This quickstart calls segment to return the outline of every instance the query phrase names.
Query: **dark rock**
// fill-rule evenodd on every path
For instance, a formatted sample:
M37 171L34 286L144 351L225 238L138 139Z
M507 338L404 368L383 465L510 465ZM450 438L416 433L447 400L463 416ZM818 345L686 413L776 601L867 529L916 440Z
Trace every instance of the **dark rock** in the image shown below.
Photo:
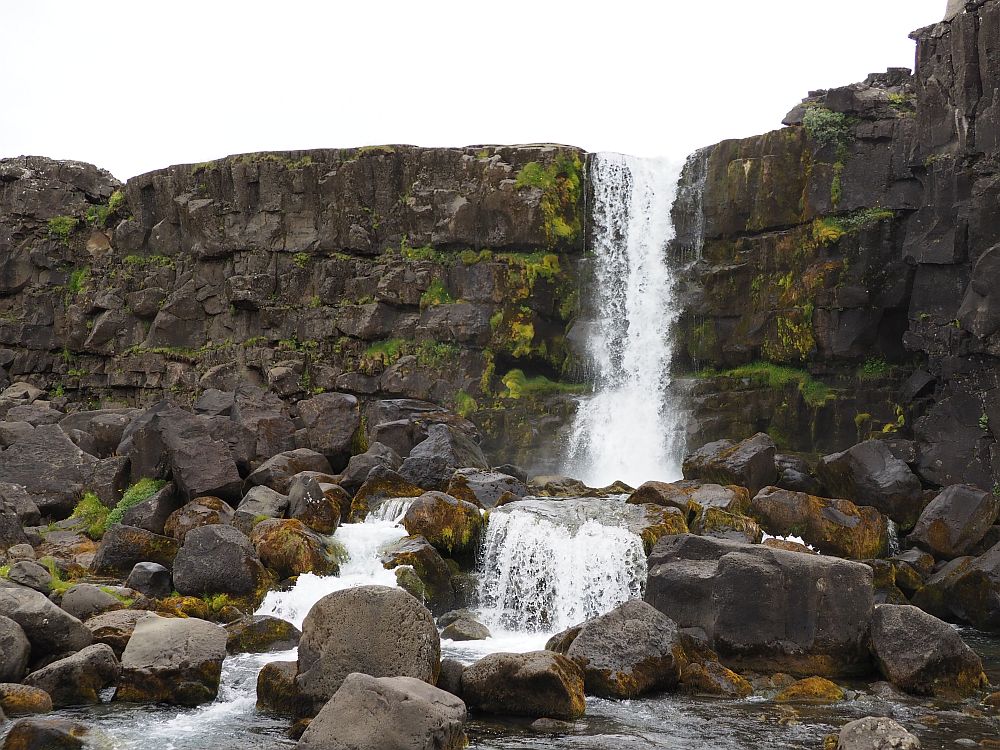
M169 482L147 499L127 510L122 518L122 525L143 529L158 535L164 535L164 529L167 519L177 510L182 507L183 501L172 482Z
M280 518L284 516L288 508L289 498L261 484L250 489L240 503L236 510L236 516L252 524L264 518Z
M45 690L52 699L53 706L57 708L78 705L91 705L100 703L99 692L106 688L117 684L120 674L120 665L111 647L105 644L99 643L87 647L69 657L56 661L28 675L24 681L26 685Z
M322 576L335 575L339 572L339 565L346 558L346 554L336 541L321 536L296 519L273 519L260 522L254 527L250 540L261 562L280 579L286 578L309 572Z
M920 750L921 746L920 740L891 718L883 717L866 717L845 724L839 732L836 750Z
M909 537L910 540L939 558L950 559L969 553L994 523L1000 513L1000 498L989 492L967 485L953 485L946 488L925 507Z
M479 446L465 435L449 425L438 424L428 427L427 437L412 449L400 468L399 473L404 479L426 490L445 490L454 472L461 468L473 468L488 470L489 465Z
M11 566L7 576L10 581L29 588L47 595L51 591L52 576L46 568L33 561L20 561Z
M35 426L27 422L15 421L11 421L0 421L0 448L6 448L21 440L28 438L35 430Z
M776 445L766 434L759 433L738 443L727 440L710 443L685 457L683 467L684 479L694 479L726 485L735 485L747 487L753 495L765 486L773 484L777 477L775 462Z
M19 624L8 617L0 615L0 683L20 682L26 672L30 654L30 644Z
M302 632L291 623L272 616L262 615L253 615L244 617L226 625L227 639L227 649L229 653L259 653L289 650L298 646Z
M323 393L301 401L297 404L299 416L305 428L309 447L327 457L333 467L342 469L350 458L352 441L361 425L360 410L358 400L355 396L342 393Z
M171 514L167 519L164 525L164 534L173 538L183 544L185 537L191 530L208 525L231 525L235 516L235 512L229 504L217 497L204 496L195 498Z
M515 477L495 471L485 471L469 468L457 470L448 482L447 494L483 508L494 508L501 502L521 499L529 493L525 483Z
M957 558L932 576L913 598L913 603L937 616L972 625L981 629L993 631L1000 630L1000 542L978 558Z
M296 682L297 663L293 661L273 661L264 665L258 674L257 683L257 709L292 717L305 716L311 714L310 701L303 696Z
M462 641L483 640L492 636L489 630L486 626L474 619L468 618L460 618L446 625L441 632L441 638L456 641Z
M144 529L122 525L113 525L105 532L91 566L95 573L125 577L138 562L154 562L166 566L171 566L178 552L179 544L175 539L158 535Z
M247 477L247 484L252 485L264 485L281 494L288 494L293 477L303 471L316 471L324 473L333 473L326 457L315 451L303 448L280 453L271 457Z
M194 411L199 414L211 416L232 416L236 408L236 397L235 392L228 392L208 387L199 397L194 406Z
M13 723L3 745L4 750L75 750L87 747L93 733L87 725L71 719L53 718L22 718Z
M980 659L962 640L958 633L947 624L913 606L885 604L876 607L871 621L870 640L872 653L881 672L891 683L908 692L920 695L936 695L949 697L968 696L987 684Z
M317 708L330 699L350 673L359 671L374 676L409 676L433 684L437 678L440 662L440 640L430 612L413 597L400 589L377 586L364 586L331 593L315 604L305 619L299 649L297 685Z
M468 705L484 713L564 719L575 719L585 715L584 675L576 664L565 656L547 651L537 651L522 654L502 653L491 654L466 667L462 677L462 695Z
M170 571L165 567L159 564L150 562L140 562L134 566L125 583L126 586L148 597L156 599L168 597L173 589Z
M381 561L386 568L390 569L408 566L416 579L417 586L411 587L401 584L413 596L423 602L433 614L446 613L455 606L455 594L452 583L452 570L434 547L423 536L409 536L392 544L381 551ZM438 622L443 626L450 623Z
M327 485L326 489L312 477L299 475L293 480L290 487L288 499L288 516L301 522L314 531L323 534L332 535L336 530L341 520L343 506L349 506L350 499L346 492L336 485Z
M411 677L372 677L366 674L352 673L346 677L338 690L309 725L298 744L299 748L321 750L336 748L351 748L355 750L402 750L406 748L433 748L437 750L459 750L468 744L464 731L466 709L462 700L443 690ZM355 717L346 723L344 716Z
M818 476L831 493L838 497L847 498L860 505L869 505L875 507L905 528L911 528L922 510L920 481L904 462L894 457L882 441L868 440L840 453L822 457L817 467Z
M401 522L411 536L422 536L437 549L451 555L473 555L478 546L483 527L482 515L479 508L475 505L452 497L441 492L428 492L423 494L410 505Z
M441 661L440 673L437 682L437 687L460 698L461 698L461 679L465 668L464 664L456 659L446 658Z
M214 700L218 691L227 638L225 630L215 624L194 618L165 618L149 613L138 622L123 654L121 682L114 696L114 701L135 702L158 702L186 706L194 706Z
M341 475L339 484L350 493L356 492L366 480L371 470L377 466L383 466L394 471L399 469L402 463L402 458L390 447L381 443L375 442L364 453L358 454L350 458L345 469Z
M200 596L207 593L224 593L236 596L251 596L258 592L266 580L266 573L249 539L231 526L221 525L209 525L196 528L188 533L181 548L178 552L173 565L173 578L176 589L182 595Z
M23 486L30 497L44 516L58 519L67 517L87 487L97 463L96 458L80 450L57 425L45 425L35 429L29 436L3 451L3 478L5 482ZM45 471L39 470L44 465Z
M41 593L22 587L0 587L0 614L14 621L19 625L30 642L32 659L36 661L47 655L78 651L91 644L92 636L80 621L57 606Z
M139 621L149 613L139 610L112 610L88 619L83 625L92 633L94 642L106 644L112 648L116 656L120 659Z
M79 620L83 621L107 611L120 609L124 607L123 603L116 597L106 592L96 585L85 583L78 583L69 588L63 595L60 604L61 608Z
M10 516L12 510L21 526L36 526L40 524L40 512L35 502L22 486L5 482L0 482L0 521L5 540L3 544L10 545L23 543L23 531Z
M366 482L356 492L351 505L350 519L355 522L364 521L370 512L377 510L385 501L400 498L413 498L421 496L424 491L420 488L412 484L395 472L385 467L377 466L371 470Z
M67 416L60 415L59 425L68 436L72 431L79 431L89 436L93 456L105 458L112 456L120 442L125 429L133 417L138 414L137 410L127 409L101 409L89 411L76 412Z

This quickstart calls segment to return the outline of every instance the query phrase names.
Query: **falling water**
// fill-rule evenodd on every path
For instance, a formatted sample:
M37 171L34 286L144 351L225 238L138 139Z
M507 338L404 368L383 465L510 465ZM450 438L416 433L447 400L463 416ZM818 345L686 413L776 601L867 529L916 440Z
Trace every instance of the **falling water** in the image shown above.
M674 278L666 256L666 247L673 234L670 211L676 189L678 169L665 160L640 159L616 154L595 155L591 168L594 198L591 248L595 264L593 286L595 320L586 345L595 373L595 394L581 401L570 434L566 472L593 486L607 485L618 478L634 485L650 479L671 480L680 478L680 457L684 446L680 409L666 397L670 376L673 325L680 312L674 296Z

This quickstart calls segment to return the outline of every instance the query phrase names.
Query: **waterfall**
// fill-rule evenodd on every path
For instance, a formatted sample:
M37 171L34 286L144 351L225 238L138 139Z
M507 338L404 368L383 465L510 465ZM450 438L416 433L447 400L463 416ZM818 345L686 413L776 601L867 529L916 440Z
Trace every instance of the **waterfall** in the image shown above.
M684 431L679 406L666 397L670 379L673 325L681 312L674 296L674 276L666 258L667 244L673 236L671 212L679 171L666 160L641 159L615 154L597 154L593 159L590 173L593 186L592 228L590 246L595 266L593 284L594 322L590 325L586 345L595 375L595 394L581 400L570 431L565 472L593 486L604 486L619 478L634 485L651 479L670 480L679 478Z
M645 553L640 537L622 525L625 513L614 514L625 507L623 500L581 498L561 501L535 499L522 501L494 510L491 514L480 558L480 606L483 619L491 628L524 631L554 631L563 629L606 612L629 599L642 596L647 571Z

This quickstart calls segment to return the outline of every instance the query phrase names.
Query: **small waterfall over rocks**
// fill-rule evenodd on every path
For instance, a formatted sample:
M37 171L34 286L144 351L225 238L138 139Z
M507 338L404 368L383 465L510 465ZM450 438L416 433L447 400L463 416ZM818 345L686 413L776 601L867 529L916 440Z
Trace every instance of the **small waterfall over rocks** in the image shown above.
M595 320L590 324L586 345L595 375L595 394L581 400L569 434L565 473L594 486L605 486L618 479L634 484L653 479L670 481L679 478L684 434L680 406L668 397L673 341L671 332L681 310L674 297L675 276L667 260L667 246L673 235L671 212L679 174L677 167L665 160L636 158L617 154L597 154L590 165L593 194L591 249L594 263L593 295Z

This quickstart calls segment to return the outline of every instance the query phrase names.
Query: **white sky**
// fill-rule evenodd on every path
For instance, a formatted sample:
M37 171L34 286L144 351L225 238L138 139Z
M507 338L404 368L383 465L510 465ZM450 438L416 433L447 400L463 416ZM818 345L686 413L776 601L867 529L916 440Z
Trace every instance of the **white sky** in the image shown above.
M490 143L555 142L640 155L682 157L698 147L779 127L782 116L811 89L845 85L889 66L913 66L914 46L907 33L942 19L947 0L687 0L605 0L404 1L111 0L0 0L0 156L35 154L93 162L122 178L175 163L204 161L238 152L397 143L450 146Z

